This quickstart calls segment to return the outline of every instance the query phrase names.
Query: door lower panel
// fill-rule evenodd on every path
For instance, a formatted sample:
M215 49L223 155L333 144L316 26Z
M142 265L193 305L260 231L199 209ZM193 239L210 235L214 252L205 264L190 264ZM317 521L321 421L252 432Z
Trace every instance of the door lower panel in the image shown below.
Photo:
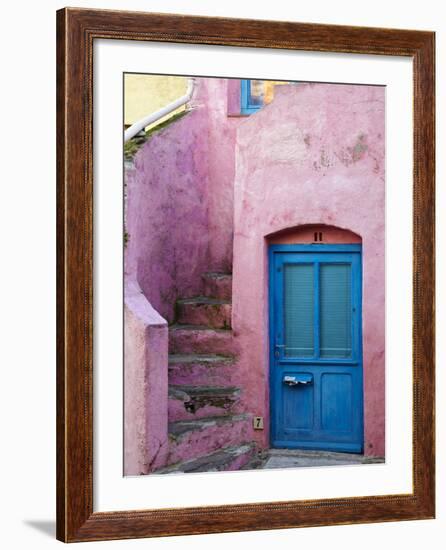
M356 389L361 383L360 369L344 369L340 367L313 367L302 369L282 369L282 380L278 379L275 390L280 406L275 412L276 416L277 428L272 444L277 447L336 450L343 450L350 452L362 452L361 440L362 422L362 408L361 395ZM291 386L283 383L283 377L298 377L304 374L312 376L313 383L309 384Z

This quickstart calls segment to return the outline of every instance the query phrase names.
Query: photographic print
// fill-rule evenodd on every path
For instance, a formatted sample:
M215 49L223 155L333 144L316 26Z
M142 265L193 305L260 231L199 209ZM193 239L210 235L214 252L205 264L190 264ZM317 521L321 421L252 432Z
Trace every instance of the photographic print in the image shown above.
M197 77L124 73L124 97L124 475L129 476L281 468L324 467L385 462L385 86Z

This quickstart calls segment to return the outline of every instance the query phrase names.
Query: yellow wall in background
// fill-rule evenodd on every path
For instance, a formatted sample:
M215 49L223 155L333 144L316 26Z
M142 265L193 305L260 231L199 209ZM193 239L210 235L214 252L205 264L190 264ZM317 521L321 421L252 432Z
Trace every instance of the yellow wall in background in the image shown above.
M250 87L252 97L263 97L263 103L266 104L270 103L274 97L274 90L276 86L281 85L285 85L292 84L292 82L286 81L259 80L258 80L251 80L251 89Z
M124 125L129 126L149 114L154 112L180 97L186 93L188 78L184 77L132 74L125 74L124 79ZM186 107L182 106L156 123L157 124L182 111Z

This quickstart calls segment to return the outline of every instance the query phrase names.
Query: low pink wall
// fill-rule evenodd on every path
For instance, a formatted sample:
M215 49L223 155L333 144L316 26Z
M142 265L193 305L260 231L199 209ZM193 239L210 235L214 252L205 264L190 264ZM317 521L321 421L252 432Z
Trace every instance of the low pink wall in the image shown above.
M265 417L265 431L252 434L262 446L269 445L269 394L267 236L292 228L309 224L323 224L348 230L362 237L363 251L363 345L365 454L384 456L384 421L385 281L384 265L385 239L384 121L385 93L382 87L318 84L304 84L296 86L280 86L273 102L241 123L237 132L234 200L233 328L240 352L239 367L243 383L244 407L253 414Z
M164 465L168 450L167 421L168 391L167 363L168 349L168 334L167 323L148 303L138 285L134 282L127 281L125 289L124 320L124 350L125 358L124 381L124 475L137 475L149 473L153 469Z

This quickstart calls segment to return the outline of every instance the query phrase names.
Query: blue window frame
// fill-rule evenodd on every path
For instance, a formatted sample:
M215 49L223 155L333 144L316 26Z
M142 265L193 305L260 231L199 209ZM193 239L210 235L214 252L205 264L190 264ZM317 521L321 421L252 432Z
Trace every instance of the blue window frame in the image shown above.
M260 110L265 104L270 102L274 96L274 89L276 85L283 84L297 84L297 82L287 81L276 81L252 79L241 79L240 94L241 103L240 104L240 111L242 115L250 115Z
M251 93L251 80L247 79L241 79L241 114L249 115L258 111L263 105L263 99L253 97Z

